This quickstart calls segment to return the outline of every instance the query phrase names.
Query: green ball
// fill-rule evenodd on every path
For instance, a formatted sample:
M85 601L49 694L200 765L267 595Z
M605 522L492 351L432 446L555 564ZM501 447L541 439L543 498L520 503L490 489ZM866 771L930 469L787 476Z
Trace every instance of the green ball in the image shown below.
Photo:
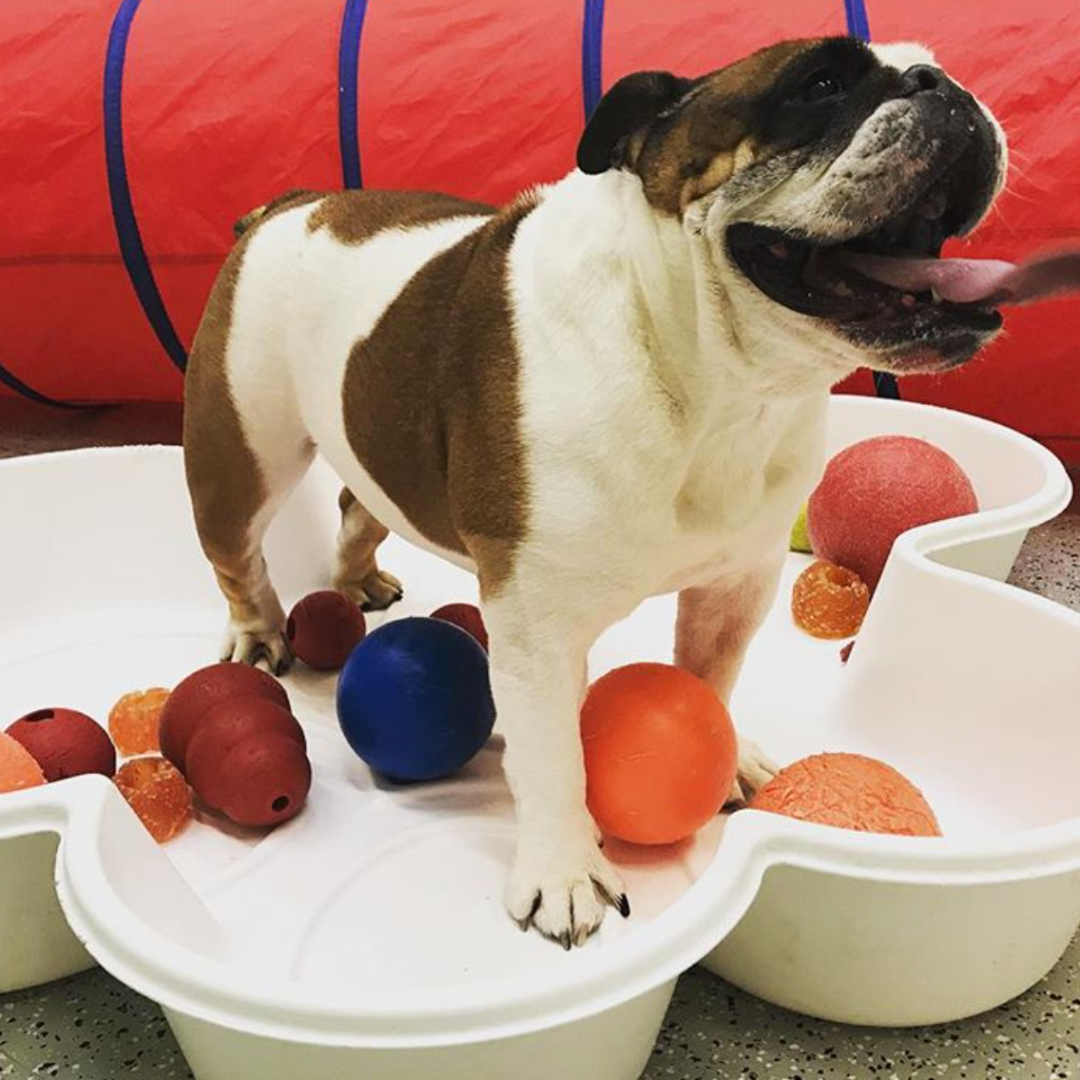
M810 554L813 550L808 533L807 524L807 507L805 503L801 508L795 521L791 528L789 546L790 550Z

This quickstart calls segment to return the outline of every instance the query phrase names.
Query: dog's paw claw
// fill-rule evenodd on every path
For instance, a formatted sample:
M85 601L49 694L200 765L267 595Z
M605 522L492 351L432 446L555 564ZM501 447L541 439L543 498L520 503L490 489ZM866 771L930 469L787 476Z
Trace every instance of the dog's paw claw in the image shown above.
M400 580L385 571L377 570L359 582L339 581L337 585L338 590L351 598L365 611L376 611L385 609L404 598L404 590Z
M278 629L254 630L230 627L226 633L221 652L221 660L255 666L262 662L273 675L282 675L290 668L293 659L283 632Z
M583 945L602 923L607 906L613 907L625 917L629 916L629 903L618 875L595 846L582 852L577 858L561 858L550 852L534 860L527 855L520 855L511 878L506 904L511 915L522 929L532 926L543 935L567 949Z

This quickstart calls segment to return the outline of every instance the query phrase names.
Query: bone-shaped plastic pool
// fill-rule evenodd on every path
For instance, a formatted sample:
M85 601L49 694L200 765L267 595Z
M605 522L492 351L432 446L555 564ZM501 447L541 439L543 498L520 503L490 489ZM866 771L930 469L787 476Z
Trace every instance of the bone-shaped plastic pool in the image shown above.
M983 508L978 515L919 528L898 541L849 665L840 664L837 643L813 641L792 627L786 598L805 558L791 555L775 609L755 643L732 707L737 725L781 760L838 748L886 758L925 789L947 835L924 841L843 832L751 812L719 819L691 843L656 853L614 845L635 905L629 922L610 918L596 939L570 955L516 929L499 904L514 833L497 738L463 774L438 784L396 789L380 784L349 752L333 720L334 676L297 671L286 682L309 736L316 780L307 810L271 835L199 822L163 849L155 846L107 780L91 776L0 797L0 989L47 980L87 965L88 953L124 982L162 1003L199 1080L413 1079L628 1080L642 1070L679 973L699 960L757 994L819 1016L866 1023L912 1024L944 1020L989 1008L1030 986L1058 959L1080 919L1080 616L1001 583L1028 528L1055 515L1069 499L1068 480L1055 458L1027 439L981 420L903 403L836 398L830 409L830 449L879 433L923 435L953 454L971 475ZM173 682L215 656L223 608L191 527L178 450L135 448L54 455L0 465L0 504L8 509L0 543L0 718L62 704L102 717L123 691ZM316 469L274 527L269 556L287 602L325 583L336 520L333 477ZM602 638L592 657L593 674L628 660L671 658L673 599L653 599ZM383 560L409 587L393 618L476 595L470 577L394 540Z

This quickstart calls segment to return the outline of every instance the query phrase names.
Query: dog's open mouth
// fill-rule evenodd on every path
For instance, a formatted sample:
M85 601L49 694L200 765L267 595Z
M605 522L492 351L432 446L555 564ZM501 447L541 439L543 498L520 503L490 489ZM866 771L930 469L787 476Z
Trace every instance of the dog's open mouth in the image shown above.
M1080 288L1080 255L1073 253L1045 256L1019 264L996 260L940 257L942 245L951 234L945 189L933 189L917 203L870 232L839 244L752 223L730 225L726 235L731 258L744 274L771 299L794 311L848 325L872 327L907 324L915 331L952 329L991 333L1002 324L997 306L1030 302L1060 292Z

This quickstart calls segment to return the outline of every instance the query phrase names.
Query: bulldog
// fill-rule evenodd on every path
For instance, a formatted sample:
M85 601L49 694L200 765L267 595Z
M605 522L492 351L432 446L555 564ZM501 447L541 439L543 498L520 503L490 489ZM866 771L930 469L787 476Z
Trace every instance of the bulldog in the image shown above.
M581 137L575 171L498 209L436 193L292 192L248 215L213 290L194 344L186 381L185 465L198 532L229 606L224 658L286 669L285 618L261 552L265 528L318 452L344 482L335 586L370 609L384 609L402 596L402 584L377 562L377 549L390 530L476 573L490 639L491 684L506 743L505 767L517 811L517 850L505 897L512 918L571 948L600 926L607 905L628 916L629 902L588 812L578 719L591 643L649 595L678 591L675 659L728 700L752 636L774 598L791 522L823 470L829 388L861 364L898 373L940 371L966 362L997 333L1015 271L938 257L944 240L969 232L988 211L1006 176L1006 140L992 115L920 46L835 38L783 42L700 78L646 71L619 80L603 98ZM744 742L733 802L749 797L774 771L765 755Z

